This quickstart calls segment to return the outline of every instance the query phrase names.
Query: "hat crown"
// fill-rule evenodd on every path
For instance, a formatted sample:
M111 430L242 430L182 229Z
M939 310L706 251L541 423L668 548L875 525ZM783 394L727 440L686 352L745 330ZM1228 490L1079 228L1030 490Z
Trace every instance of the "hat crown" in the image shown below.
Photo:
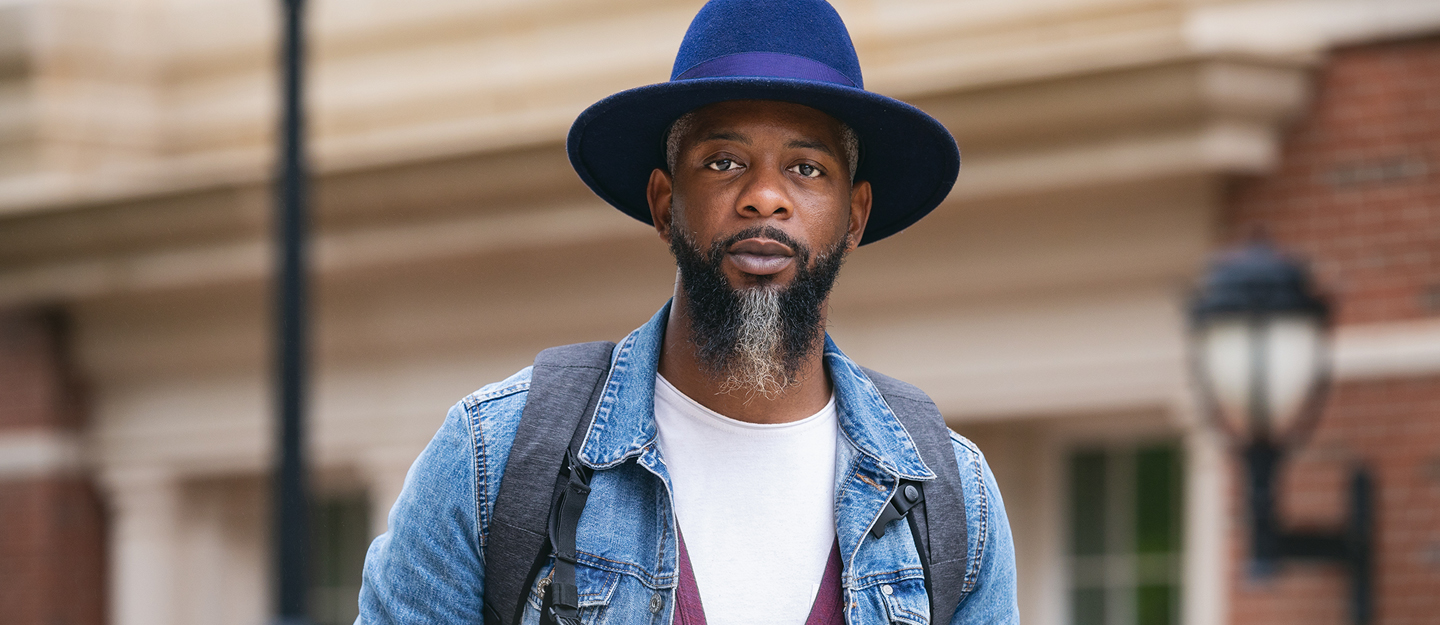
M835 9L824 0L711 0L700 11L692 22L681 44L671 75L672 81L696 77L694 70L703 66L711 68L703 77L715 77L718 71L727 76L774 76L774 62L779 56L798 57L827 67L835 73L806 71L793 77L815 79L863 88L863 79L857 55L847 29ZM745 55L754 62L727 63L716 65L717 60Z

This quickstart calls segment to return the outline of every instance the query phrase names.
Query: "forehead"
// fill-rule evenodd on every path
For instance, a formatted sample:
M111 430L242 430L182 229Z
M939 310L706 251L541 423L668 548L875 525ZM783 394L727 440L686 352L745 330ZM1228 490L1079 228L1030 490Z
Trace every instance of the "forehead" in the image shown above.
M734 132L741 134L769 131L790 135L800 135L838 145L841 132L841 123L829 115L811 107L793 103L764 100L739 100L716 103L697 109L690 114L690 120L683 139L687 143L704 139L716 133Z

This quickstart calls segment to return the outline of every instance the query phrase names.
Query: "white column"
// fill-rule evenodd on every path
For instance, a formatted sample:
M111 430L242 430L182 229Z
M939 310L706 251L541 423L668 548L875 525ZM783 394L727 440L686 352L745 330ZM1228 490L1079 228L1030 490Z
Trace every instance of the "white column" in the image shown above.
M179 539L180 487L174 475L162 469L119 469L103 476L113 515L110 548L110 576L111 622L115 625L175 625L178 545Z
M1234 508L1228 497L1227 449L1222 439L1212 430L1203 426L1192 426L1184 440L1187 461L1185 490L1186 504L1184 535L1184 579L1181 622L1185 625L1222 625L1227 622L1228 598L1228 548L1229 511Z

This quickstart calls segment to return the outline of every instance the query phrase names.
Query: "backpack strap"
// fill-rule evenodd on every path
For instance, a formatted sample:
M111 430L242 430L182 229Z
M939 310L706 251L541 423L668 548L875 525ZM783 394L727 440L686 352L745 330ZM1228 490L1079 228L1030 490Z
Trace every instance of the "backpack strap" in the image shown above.
M894 519L907 516L925 571L926 585L931 601L931 623L949 623L960 602L968 561L967 522L959 470L948 428L933 401L917 387L863 367L864 372L881 393L888 405L910 434L922 459L937 475L937 479L924 483L903 481L882 515ZM912 494L908 486L916 486Z
M593 342L546 349L535 358L530 387L493 510L484 556L484 613L486 625L518 625L532 581L551 554L552 545L548 535L552 508L584 507L583 494L588 495L588 471L572 470L572 462L587 432L606 380L615 343ZM569 545L559 545L571 559L569 587L573 591L574 533L571 527ZM561 602L576 608L573 597L560 597Z

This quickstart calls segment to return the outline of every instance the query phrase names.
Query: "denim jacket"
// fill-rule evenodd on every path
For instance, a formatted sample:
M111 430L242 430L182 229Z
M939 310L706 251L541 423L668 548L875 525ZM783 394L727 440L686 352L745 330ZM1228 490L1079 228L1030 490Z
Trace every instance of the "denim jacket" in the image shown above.
M529 367L505 380L480 389L453 406L439 431L409 470L404 487L388 516L389 530L373 541L365 561L358 622L370 625L482 623L485 554L489 523L530 383ZM578 459L595 470L590 496L579 525L577 578L582 620L587 624L670 624L678 579L676 531L668 471L658 448L652 407L655 377L669 305L615 347L613 367ZM922 567L906 523L894 523L880 540L866 533L902 478L927 481L936 477L920 458L908 433L858 366L841 353L827 335L824 357L834 388L841 432L836 461L836 530L843 561L844 614L850 625L892 623L927 625L931 620ZM1013 543L1001 496L983 456L974 444L952 432L965 503L969 554L962 598L951 624L1018 623ZM539 623L539 583L533 585L523 617L524 625Z

